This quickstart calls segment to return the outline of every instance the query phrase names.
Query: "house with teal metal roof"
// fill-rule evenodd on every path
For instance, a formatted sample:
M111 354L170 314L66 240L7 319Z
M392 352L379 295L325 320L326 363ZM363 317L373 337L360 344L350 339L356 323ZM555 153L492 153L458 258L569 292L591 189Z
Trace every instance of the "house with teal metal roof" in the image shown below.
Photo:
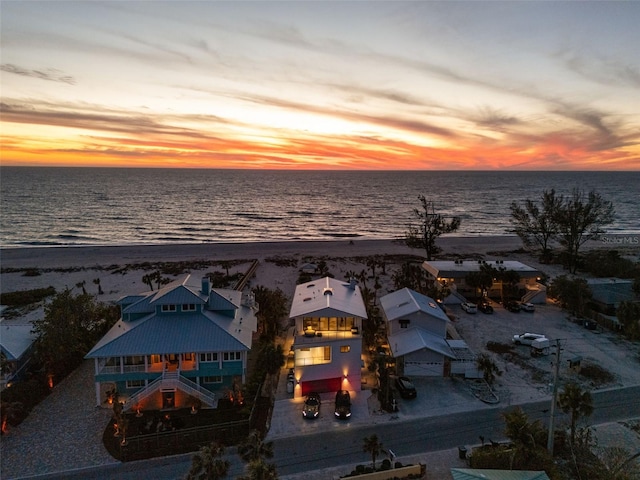
M198 281L188 276L160 289L142 294L125 296L117 302L121 308L121 318L85 357L95 362L96 405L104 404L109 392L117 391L119 400L125 400L125 409L165 409L186 407L194 397L205 405L213 407L225 392L234 392L234 387L245 383L247 357L257 325L256 315L258 307L251 295L235 290L211 288L209 279L205 277Z

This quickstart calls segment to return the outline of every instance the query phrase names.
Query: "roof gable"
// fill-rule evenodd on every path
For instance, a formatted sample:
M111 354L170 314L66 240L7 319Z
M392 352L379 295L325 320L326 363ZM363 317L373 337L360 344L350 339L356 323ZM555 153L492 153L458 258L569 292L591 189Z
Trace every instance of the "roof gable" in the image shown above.
M0 348L8 360L13 361L20 359L29 348L35 340L36 336L32 332L33 327L30 323L26 324L14 324L3 321L0 324Z
M384 296L379 300L388 321L392 321L415 313L421 312L438 319L447 322L448 318L446 315L433 299L407 288L403 288Z
M168 289L162 289L155 294L150 302L151 306L160 305L172 305L189 304L193 303L198 304L203 304L205 301L200 294L195 292L190 288L183 284L175 286L175 285Z
M397 357L409 354L426 348L427 349L451 358L455 360L456 356L445 339L431 333L419 327L412 327L395 334L389 336L389 344L392 351L393 355Z
M213 289L211 292L209 297L208 308L212 310L233 310L238 308L241 302L242 292L233 290Z

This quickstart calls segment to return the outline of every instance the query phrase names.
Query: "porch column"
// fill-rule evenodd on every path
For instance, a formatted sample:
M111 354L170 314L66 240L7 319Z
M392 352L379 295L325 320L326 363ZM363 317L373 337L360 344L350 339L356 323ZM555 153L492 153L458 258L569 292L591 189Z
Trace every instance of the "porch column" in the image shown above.
M96 407L100 407L101 405L101 401L100 390L101 390L100 386L100 382L95 382L96 396Z

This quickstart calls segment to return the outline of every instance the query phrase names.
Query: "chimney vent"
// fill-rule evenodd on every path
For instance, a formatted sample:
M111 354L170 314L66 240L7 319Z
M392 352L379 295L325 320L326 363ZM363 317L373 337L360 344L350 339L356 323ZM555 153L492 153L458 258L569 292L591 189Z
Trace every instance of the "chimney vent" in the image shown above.
M209 296L210 292L210 282L209 277L205 276L203 277L202 278L202 285L201 290L202 294Z

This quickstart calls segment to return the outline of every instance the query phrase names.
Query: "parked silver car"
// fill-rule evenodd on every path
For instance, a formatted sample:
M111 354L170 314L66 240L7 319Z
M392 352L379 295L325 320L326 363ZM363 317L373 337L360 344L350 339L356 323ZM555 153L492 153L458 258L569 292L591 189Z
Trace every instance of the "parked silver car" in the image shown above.
M465 302L461 304L462 309L468 313L472 313L473 314L477 313L477 305L469 302Z

